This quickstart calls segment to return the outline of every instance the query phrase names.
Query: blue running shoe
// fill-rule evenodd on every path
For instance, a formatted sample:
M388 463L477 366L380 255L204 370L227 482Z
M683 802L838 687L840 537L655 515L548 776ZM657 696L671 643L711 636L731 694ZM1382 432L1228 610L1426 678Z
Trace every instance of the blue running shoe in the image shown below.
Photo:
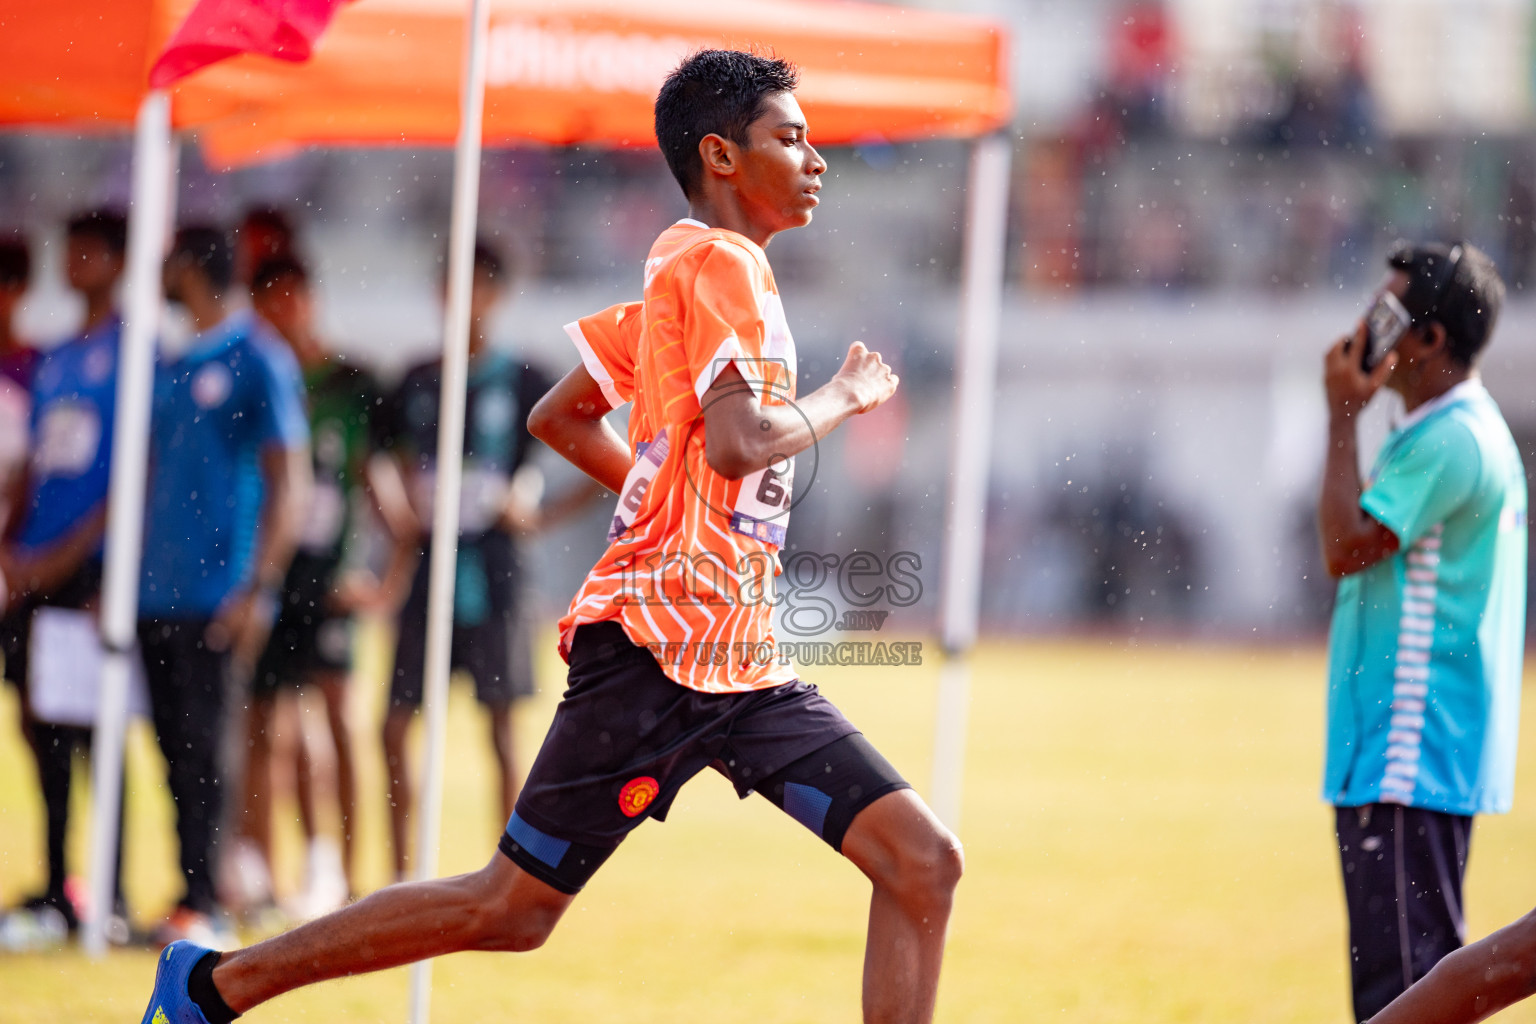
M207 1019L188 994L188 978L194 966L211 950L182 939L167 946L159 956L154 989L141 1024L208 1024Z

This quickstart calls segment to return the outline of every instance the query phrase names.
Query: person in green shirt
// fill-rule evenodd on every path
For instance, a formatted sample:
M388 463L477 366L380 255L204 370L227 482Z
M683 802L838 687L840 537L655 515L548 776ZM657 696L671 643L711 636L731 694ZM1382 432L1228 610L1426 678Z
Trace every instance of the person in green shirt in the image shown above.
M301 822L308 842L307 889L292 908L299 917L314 917L344 902L352 894L356 792L354 746L346 709L348 683L351 673L351 620L353 613L389 603L386 586L344 569L356 490L363 488L376 497L386 526L393 526L406 497L390 459L373 459L373 423L385 392L370 374L327 353L315 330L310 275L302 262L291 255L266 259L252 272L253 307L291 347L303 371L312 440L314 488L297 551L279 597L279 616L253 674L244 806L232 865L245 903L271 901L271 802L274 753L294 757ZM323 697L336 757L335 785L341 829L340 846L319 833L315 800L316 787L310 757L294 715L299 687L314 686Z

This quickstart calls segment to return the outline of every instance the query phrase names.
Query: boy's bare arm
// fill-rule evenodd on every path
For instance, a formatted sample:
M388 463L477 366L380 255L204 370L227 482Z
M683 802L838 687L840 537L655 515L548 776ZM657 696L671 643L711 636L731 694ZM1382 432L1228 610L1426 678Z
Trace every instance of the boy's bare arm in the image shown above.
M875 352L869 350L860 342L854 342L839 372L825 385L793 404L764 405L733 364L722 371L704 397L704 412L706 457L712 469L729 479L737 479L806 450L848 418L880 406L894 394L900 380Z
M1475 1024L1536 992L1536 911L1501 929L1442 958L1435 967L1368 1022L1368 1024Z
M0 549L0 572L9 588L8 599L13 602L28 594L47 594L66 582L94 552L99 550L105 527L106 503L101 501L65 534L52 543L40 548L22 550L11 545Z
M528 418L528 432L610 491L620 494L633 462L628 445L605 419L610 406L600 387L583 366L578 364L535 405Z

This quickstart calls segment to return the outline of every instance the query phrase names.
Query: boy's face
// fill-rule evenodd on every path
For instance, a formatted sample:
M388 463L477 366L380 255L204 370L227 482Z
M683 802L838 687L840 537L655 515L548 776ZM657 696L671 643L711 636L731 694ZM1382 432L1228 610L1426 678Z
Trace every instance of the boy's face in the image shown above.
M479 322L485 320L501 299L501 285L499 280L490 274L477 268L473 275L470 304L472 321Z
M194 273L191 256L182 251L173 251L165 260L162 272L162 283L164 295L168 303L183 304L186 279L189 274Z
M67 241L67 276L70 287L81 292L96 292L114 285L123 271L123 257L117 253L103 240L86 234L71 235Z
M27 286L25 282L0 281L0 319L8 323L16 308L21 302L27 290Z
M293 248L293 239L285 233L259 223L244 224L238 232L236 256L239 281L249 281L261 264L269 259L288 254Z
M483 322L502 298L502 283L498 278L479 267L474 267L471 279L470 308L469 310L471 323ZM448 283L445 276L441 283L441 294L444 304L448 301Z
M764 113L747 128L747 145L739 147L740 163L733 181L744 209L761 228L775 232L808 224L819 201L816 194L821 188L820 176L826 169L825 162L807 140L807 122L792 92L777 92L764 97Z
M293 276L282 276L253 294L253 308L286 338L290 339L308 334L312 325L313 313L313 304L308 286Z

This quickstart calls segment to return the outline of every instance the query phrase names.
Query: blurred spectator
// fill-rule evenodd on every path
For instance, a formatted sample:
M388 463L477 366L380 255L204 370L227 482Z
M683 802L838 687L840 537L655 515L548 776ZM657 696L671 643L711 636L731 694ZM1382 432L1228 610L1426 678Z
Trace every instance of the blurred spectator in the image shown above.
M1196 584L1202 579L1195 533L1184 517L1157 496L1134 460L1116 461L1052 503L1044 515L1048 544L1072 543L1077 549L1070 558L1081 570L1076 593L1059 592L1057 605L1077 610L1084 619L1101 622L1139 622L1151 617L1169 621L1190 620Z
M1082 278L1080 239L1083 204L1082 170L1076 146L1064 141L1045 141L1025 151L1023 182L1019 203L1024 239L1020 261L1021 281L1026 287L1048 291L1064 291L1073 288Z
M198 332L184 355L159 367L156 374L138 631L148 680L154 724L167 767L175 809L185 892L156 937L165 942L187 937L213 946L228 942L213 916L217 908L213 855L224 785L218 746L225 730L226 674L248 672L266 639L308 502L310 462L302 380L292 353L248 312L232 312L234 254L227 233L210 227L185 227L176 234L164 271L166 299L185 308Z
M28 395L37 351L20 339L15 329L16 313L29 286L31 274L30 251L23 236L17 234L0 239L0 500L0 534L13 532L22 496L23 479L20 472L26 460L30 403Z
M1124 5L1113 22L1108 41L1109 76L1108 91L1112 106L1127 137L1159 132L1168 125L1167 91L1173 68L1175 36L1163 3L1135 1Z
M564 497L541 507L542 479L527 462L533 441L526 428L528 413L554 382L542 369L489 346L489 317L505 290L510 275L500 254L482 239L475 245L458 551L455 577L451 665L471 675L479 702L487 709L498 776L500 821L510 820L518 789L512 742L513 699L533 693L531 647L521 601L523 585L517 537L559 522L602 490L586 480ZM442 360L436 358L407 372L380 421L380 444L397 456L418 524L413 532L397 537L397 545L418 567L401 613L390 697L383 733L396 876L404 878L408 862L410 810L413 802L405 735L423 696L430 559L428 552L437 479L436 459Z
M383 401L382 390L370 374L329 355L316 333L309 272L293 257L275 257L257 266L252 283L253 308L289 345L303 372L307 396L315 482L297 551L282 588L279 616L252 678L248 750L238 844L229 868L250 876L235 887L255 898L271 897L273 761L293 759L301 821L307 844L305 891L292 905L295 916L308 919L337 908L354 893L355 760L346 703L352 666L351 616L369 596L364 588L342 576L346 540L351 534L355 491L364 485L369 472L395 471L391 460L370 460L373 423ZM297 721L297 691L311 685L323 696L335 757L334 787L316 786L316 765ZM317 793L335 791L339 811L340 845L319 831L316 805ZM391 486L370 487L375 494L395 497L394 522L407 522L411 514L397 475Z
M101 549L114 421L117 355L122 323L114 304L114 290L124 268L127 225L122 213L98 209L72 217L66 229L66 274L70 287L85 300L85 320L80 333L41 356L33 375L31 393L31 457L14 539L0 555L9 592L6 617L0 623L7 674L20 690L23 727L34 755L45 814L47 877L44 890L24 901L5 926L7 934L72 934L78 927L77 911L66 890L66 841L72 762L75 750L89 751L92 732L88 726L38 720L29 703L28 657L33 613L40 605L93 611L99 600L102 567ZM127 941L127 917L120 890L121 846L119 842L115 916L108 930L109 938ZM18 927L21 914L32 917L32 927Z
M246 210L236 234L236 281L248 287L252 285L255 272L265 262L278 258L298 258L296 235L290 218L282 211L272 206L253 206Z
M1506 181L1506 198L1503 216L1505 258L1503 262L1509 287L1517 293L1526 290L1532 280L1533 269L1536 269L1536 161L1528 154L1521 154Z

